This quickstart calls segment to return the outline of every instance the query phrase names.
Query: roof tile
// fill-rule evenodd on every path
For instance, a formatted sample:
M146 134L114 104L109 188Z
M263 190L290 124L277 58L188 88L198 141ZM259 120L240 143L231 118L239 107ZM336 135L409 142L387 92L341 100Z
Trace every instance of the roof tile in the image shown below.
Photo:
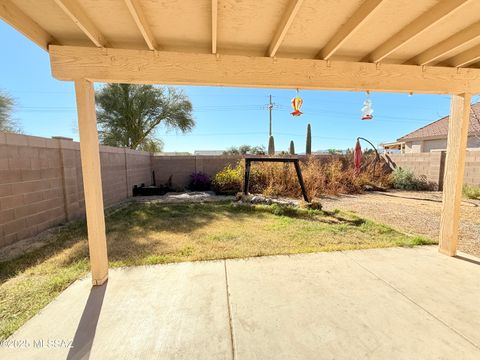
M446 137L448 133L448 122L449 116L446 116L414 131L396 140L399 141L404 141L409 140L426 138L439 136ZM469 134L480 134L480 101L472 105L471 110L469 129Z

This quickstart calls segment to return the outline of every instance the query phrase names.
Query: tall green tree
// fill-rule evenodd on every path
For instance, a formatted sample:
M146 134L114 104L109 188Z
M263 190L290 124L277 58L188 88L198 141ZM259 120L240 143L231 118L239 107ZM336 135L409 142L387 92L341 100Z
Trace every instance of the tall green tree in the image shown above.
M254 155L265 155L266 153L265 147L263 145L255 146L246 145L242 145L238 147L233 146L222 153L225 155L245 155L249 154Z
M191 130L195 125L192 113L192 105L187 95L173 87L158 87L150 85L116 84L107 84L96 92L97 116L99 127L100 141L106 145L156 152L161 151L164 143L155 135L160 125L168 129L175 129L185 133Z
M14 99L6 94L0 92L0 132L21 132L16 122L12 117L12 113L15 103Z

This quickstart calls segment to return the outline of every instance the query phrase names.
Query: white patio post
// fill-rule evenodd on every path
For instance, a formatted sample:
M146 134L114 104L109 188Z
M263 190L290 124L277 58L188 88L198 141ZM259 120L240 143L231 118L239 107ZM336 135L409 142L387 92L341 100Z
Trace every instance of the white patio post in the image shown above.
M75 80L75 84L80 140L80 146L84 191L88 233L88 241L93 285L101 285L108 279L108 261L106 239L101 172L97 126L95 103L95 95L93 83L85 79Z
M462 94L460 95L452 95L451 102L451 109L448 128L448 137L446 157L442 211L441 215L439 249L440 252L449 256L455 256L456 252L460 221L460 212L465 162L470 113L471 94Z

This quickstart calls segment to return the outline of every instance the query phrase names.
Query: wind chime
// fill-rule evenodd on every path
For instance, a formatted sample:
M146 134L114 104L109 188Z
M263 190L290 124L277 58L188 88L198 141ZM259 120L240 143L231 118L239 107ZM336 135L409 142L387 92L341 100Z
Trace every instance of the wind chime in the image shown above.
M372 103L370 97L370 93L368 90L366 93L366 98L363 104L363 106L361 110L362 114L362 116L361 120L372 120L373 118L373 112Z
M293 110L295 110L290 114L293 116L299 116L303 114L300 110L303 104L303 100L299 95L299 89L296 90L296 95L292 100L291 102Z

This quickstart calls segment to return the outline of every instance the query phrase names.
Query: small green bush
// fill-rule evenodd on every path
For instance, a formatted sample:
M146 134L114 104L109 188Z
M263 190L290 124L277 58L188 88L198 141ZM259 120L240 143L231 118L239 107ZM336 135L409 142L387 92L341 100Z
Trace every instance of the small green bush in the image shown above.
M420 191L425 190L432 190L433 188L432 184L428 183L425 177L416 177L412 171L398 167L397 167L391 175L392 184L395 189L410 190Z
M188 188L193 191L205 191L210 190L212 180L211 179L209 175L201 172L195 172L190 175L190 180Z
M232 169L231 165L227 165L227 166L216 174L213 179L212 184L215 191L220 194L235 194L240 191L242 183L242 169L239 165Z
M463 193L466 198L473 199L479 199L480 201L480 186L472 185L464 185L463 189Z

